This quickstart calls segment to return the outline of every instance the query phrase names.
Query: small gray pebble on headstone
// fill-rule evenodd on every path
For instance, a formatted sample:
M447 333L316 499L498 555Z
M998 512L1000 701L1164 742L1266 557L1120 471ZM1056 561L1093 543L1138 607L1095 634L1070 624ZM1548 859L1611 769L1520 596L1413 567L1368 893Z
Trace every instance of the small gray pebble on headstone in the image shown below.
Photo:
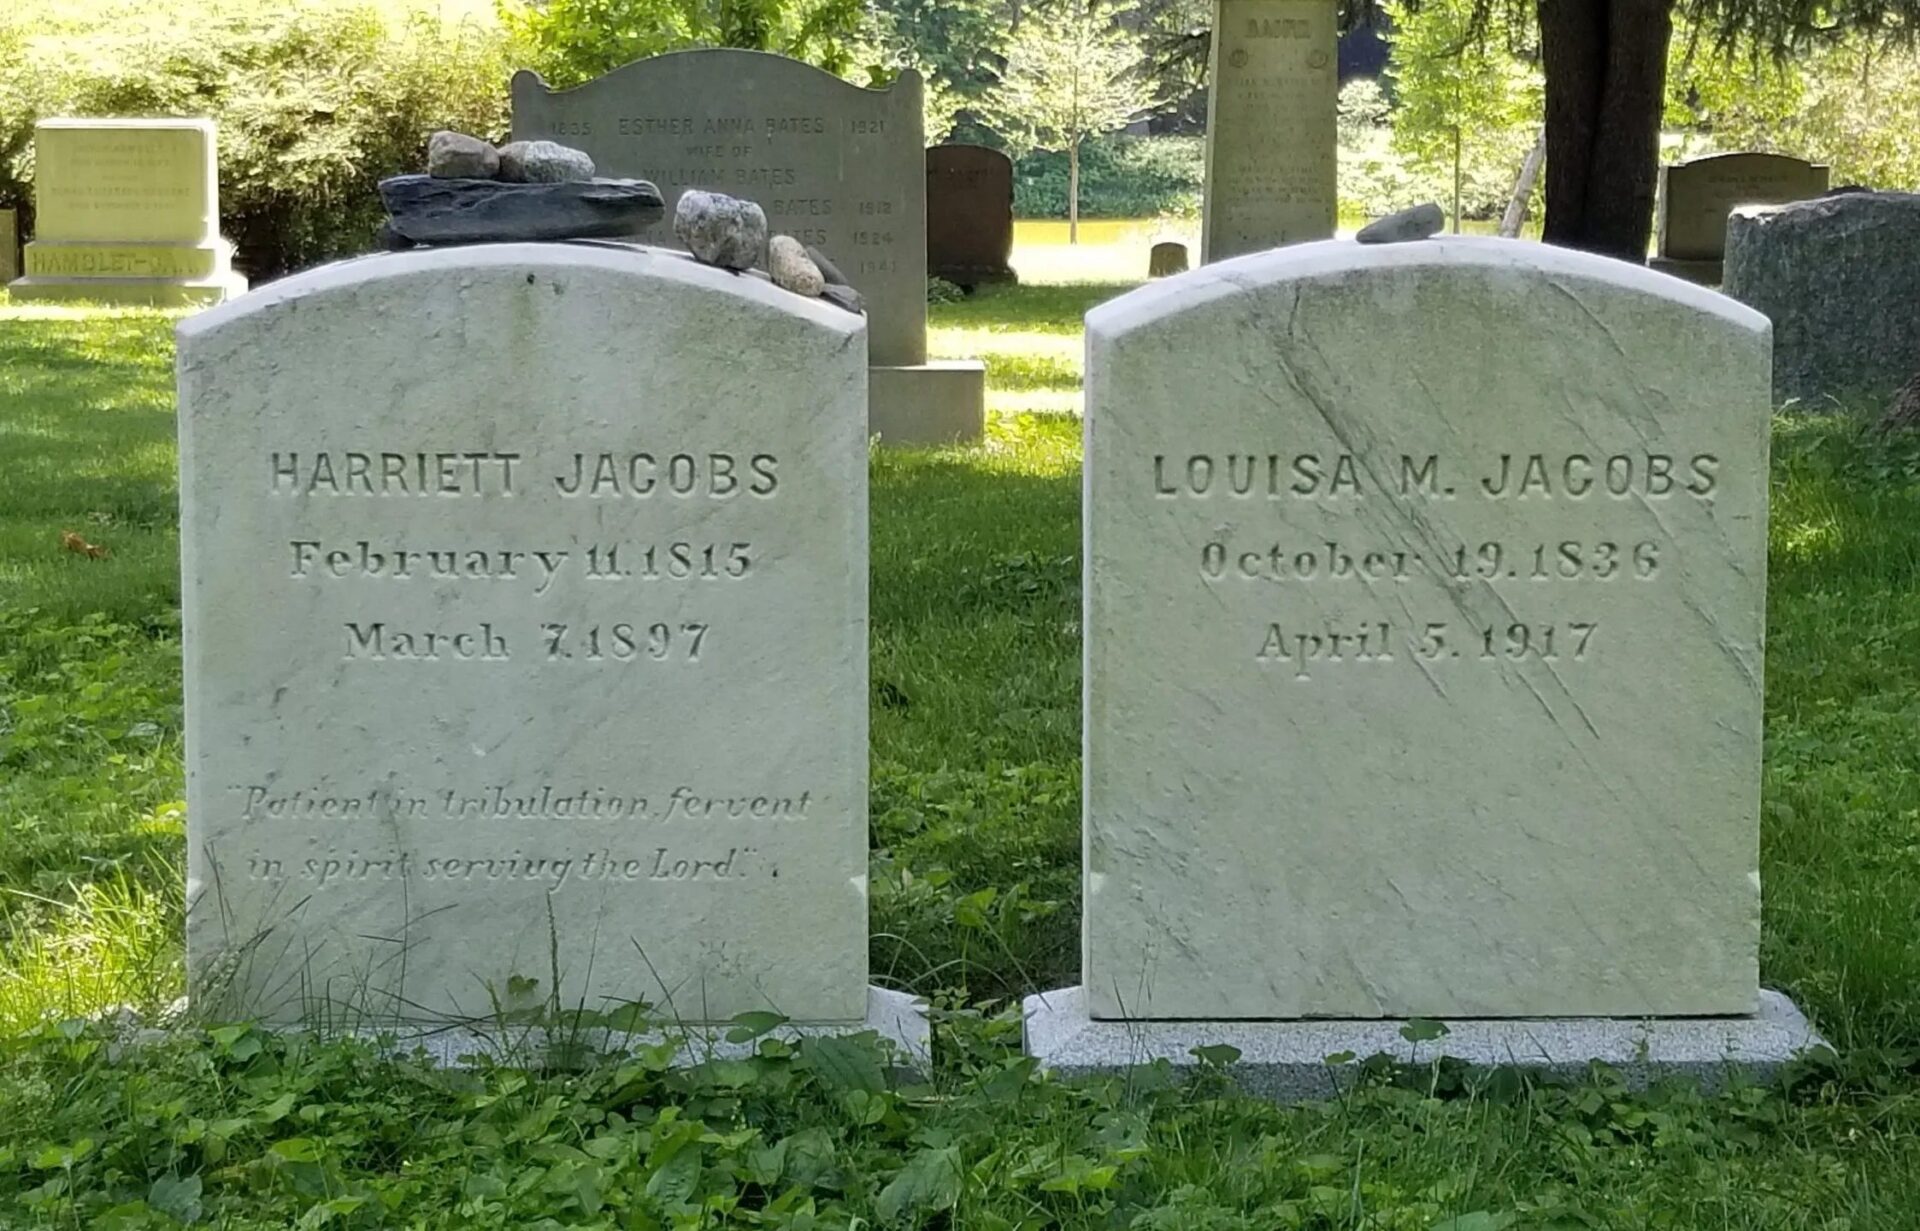
M552 141L535 140L513 142L500 148L498 179L518 183L554 183L590 180L596 176L594 161L584 152Z
M1445 214L1437 203L1427 202L1389 215L1372 222L1357 233L1356 240L1364 244L1383 244L1415 241L1428 238L1440 232L1445 224Z
M857 314L865 314L864 298L855 288L842 284L829 283L824 287L820 297L847 311Z
M488 142L459 132L443 130L434 133L429 140L427 155L427 173L436 178L494 179L500 167L500 153Z
M819 270L828 285L851 286L849 281L833 261L817 246L807 245L805 249L807 255Z
M799 240L787 235L776 235L769 243L768 268L772 281L777 285L791 292L811 298L817 298L823 293L826 283L822 272L808 255L806 248Z
M704 263L737 271L759 265L768 250L768 224L764 210L754 202L706 191L690 190L682 195L676 208L674 235L696 258Z

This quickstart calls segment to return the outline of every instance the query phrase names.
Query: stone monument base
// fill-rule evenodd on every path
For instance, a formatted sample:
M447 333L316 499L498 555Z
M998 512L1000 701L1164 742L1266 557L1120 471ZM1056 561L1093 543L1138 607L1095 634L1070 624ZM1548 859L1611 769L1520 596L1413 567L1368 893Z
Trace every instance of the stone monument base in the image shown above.
M24 276L7 284L13 301L92 301L115 304L171 306L215 304L246 292L248 280L232 271L232 244L219 238L197 243L138 243L111 241L35 240L24 247Z
M942 360L914 366L874 366L869 368L869 436L878 436L883 445L947 445L977 442L983 435L985 415L985 364L978 360Z
M1482 1019L1449 1021L1443 1038L1415 1044L1401 1037L1402 1020L1200 1021L1095 1021L1090 1018L1083 987L1029 996L1023 1005L1026 1050L1056 1075L1067 1078L1116 1073L1163 1058L1180 1070L1198 1066L1195 1047L1227 1044L1241 1053L1225 1072L1247 1093L1282 1103L1334 1098L1358 1073L1357 1062L1384 1053L1400 1062L1424 1064L1440 1057L1463 1062L1474 1071L1508 1067L1545 1076L1577 1079L1595 1059L1617 1069L1632 1089L1673 1077L1692 1079L1709 1089L1723 1087L1735 1073L1763 1081L1801 1053L1827 1045L1796 1006L1780 992L1762 991L1759 1011L1751 1017L1668 1019ZM1326 1058L1349 1052L1356 1060L1335 1065Z
M1723 279L1724 262L1719 260L1687 260L1658 257L1649 258L1648 267L1653 271L1680 278L1686 281L1709 287L1718 287Z
M239 273L230 273L207 279L142 278L138 277L114 278L103 277L81 278L26 276L6 284L12 302L92 302L115 305L168 307L214 305L246 293L249 281Z

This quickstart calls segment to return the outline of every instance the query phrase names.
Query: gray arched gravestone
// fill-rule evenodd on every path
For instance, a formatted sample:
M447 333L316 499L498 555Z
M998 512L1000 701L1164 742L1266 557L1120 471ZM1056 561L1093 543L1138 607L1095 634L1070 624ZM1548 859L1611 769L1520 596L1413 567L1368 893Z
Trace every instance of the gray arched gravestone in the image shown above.
M948 443L978 439L984 423L984 366L977 361L929 361L927 349L927 233L921 77L908 70L888 89L864 89L811 65L772 53L731 49L702 49L669 53L630 63L575 88L555 91L531 70L516 74L511 85L514 139L550 138L587 151L601 174L652 180L667 201L666 218L641 236L646 242L676 247L671 220L680 195L692 187L755 200L768 214L770 228L823 250L865 299L870 322L871 428L889 443Z
M1429 1047L1476 1062L1578 1067L1591 1057L1710 1076L1725 1059L1775 1064L1809 1038L1804 1019L1758 989L1758 826L1770 399L1768 322L1732 300L1634 266L1543 245L1454 238L1384 246L1318 242L1227 261L1139 289L1088 314L1086 502L1085 985L1028 1001L1030 1047L1068 1072L1228 1042L1243 1052L1250 1082L1276 1094L1325 1093L1331 1051L1405 1050L1384 1018L1532 1019L1464 1029ZM1312 1027L1248 1024L1314 1017Z
M864 323L850 313L659 250L583 244L499 244L370 257L297 275L181 324L179 356L189 821L189 966L197 989L224 970L233 980L210 1009L280 1023L443 1026L554 1003L597 1009L646 1000L666 1018L708 1023L767 1009L807 1024L867 1022L867 536Z

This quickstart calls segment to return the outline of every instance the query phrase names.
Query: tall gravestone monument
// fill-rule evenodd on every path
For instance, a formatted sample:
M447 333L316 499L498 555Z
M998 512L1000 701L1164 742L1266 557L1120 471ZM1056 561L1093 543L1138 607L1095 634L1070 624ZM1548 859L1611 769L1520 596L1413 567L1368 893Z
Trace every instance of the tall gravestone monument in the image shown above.
M1226 1043L1242 1050L1242 1078L1273 1093L1324 1093L1330 1053L1405 1052L1396 1018L1445 1018L1454 1032L1426 1053L1575 1070L1594 1057L1653 1072L1717 1073L1724 1060L1776 1063L1809 1038L1789 1003L1758 989L1758 824L1766 554L1769 326L1757 312L1679 281L1583 253L1495 240L1453 239L1375 247L1328 241L1239 259L1137 290L1088 314L1085 535L1085 985L1028 1001L1029 1046L1067 1072Z
M232 246L219 236L215 126L206 119L47 119L35 124L34 237L24 248L24 276L8 284L14 300L78 299L163 305L216 302L246 291L246 280L231 269Z
M1709 285L1721 283L1730 213L1738 206L1779 204L1821 197L1830 187L1830 168L1794 157L1769 153L1741 152L1702 157L1660 168L1654 268Z
M500 244L371 257L301 274L181 325L179 354L189 806L189 967L216 1007L269 1021L446 1025L540 1004L601 1009L642 1001L668 1019L701 1024L766 1009L803 1023L874 1024L911 1041L912 1013L867 985L867 451L860 318L667 251L597 245Z
M1282 245L1333 236L1337 213L1336 145L1337 63L1336 14L1332 0L1215 0L1211 57L1201 259L1209 262Z
M752 199L764 207L772 230L822 249L866 299L869 320L871 429L892 443L945 443L978 438L984 421L984 366L976 361L929 362L926 337L927 226L921 78L908 71L888 90L867 90L799 61L758 51L706 49L672 53L634 62L574 89L553 92L535 72L522 71L512 81L514 139L554 139L588 152L601 174L642 178L658 184L667 202L666 218L642 238L671 247L673 209L683 191L698 188Z
M955 144L931 147L925 152L929 273L970 290L982 284L1017 281L1011 262L1014 239L1014 186L1012 161L1004 152L984 146Z

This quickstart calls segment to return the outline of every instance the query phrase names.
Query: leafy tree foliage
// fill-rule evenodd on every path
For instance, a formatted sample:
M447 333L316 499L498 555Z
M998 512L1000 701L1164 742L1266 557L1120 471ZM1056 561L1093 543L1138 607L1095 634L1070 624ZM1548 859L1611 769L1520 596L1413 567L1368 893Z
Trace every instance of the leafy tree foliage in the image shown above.
M1462 185L1467 157L1485 148L1518 157L1531 142L1542 112L1542 84L1537 69L1502 42L1478 36L1475 0L1428 0L1416 9L1402 0L1386 7L1395 27L1389 66L1398 103L1393 116L1395 144L1425 167L1450 167L1453 188L1452 214L1457 232L1462 214Z
M513 35L530 63L554 86L569 87L646 56L693 47L729 47L778 52L844 75L857 66L866 53L866 9L860 0L498 0L501 21Z
M1115 13L1098 9L1091 0L1060 0L1054 8L1029 10L1009 41L1004 78L986 101L986 110L994 126L1022 153L1035 148L1067 152L1069 163L1069 241L1077 243L1080 148L1087 138L1116 129L1156 103L1152 83L1139 71L1144 51L1138 36L1117 22Z

